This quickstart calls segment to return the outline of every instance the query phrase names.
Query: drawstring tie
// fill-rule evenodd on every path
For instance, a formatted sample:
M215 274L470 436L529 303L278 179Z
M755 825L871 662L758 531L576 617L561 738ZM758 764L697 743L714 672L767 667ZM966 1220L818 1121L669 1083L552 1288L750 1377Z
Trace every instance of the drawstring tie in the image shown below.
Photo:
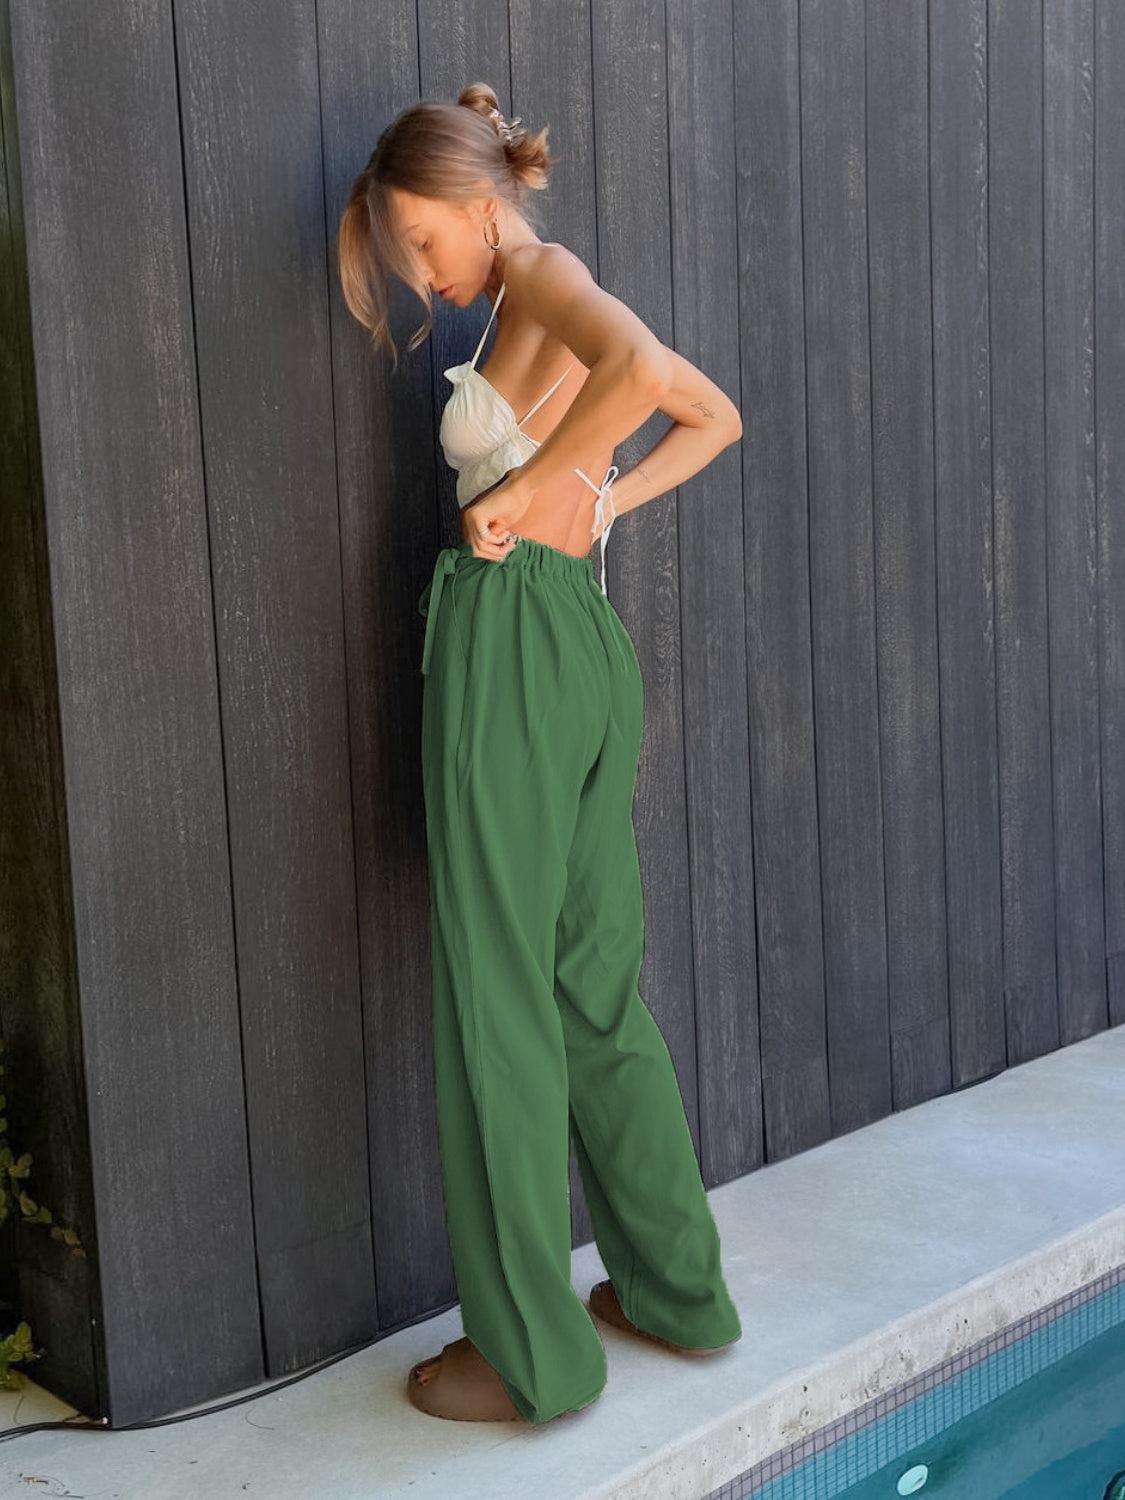
M421 669L424 675L429 671L435 625L445 578L454 572L461 548L453 546L441 549L437 556L431 580L418 601L418 611L427 617ZM598 496L595 508L591 535L596 536L600 525L601 592L607 597L605 551L610 531L616 518L616 510L612 493L612 486L619 473L618 465L610 463L599 487L579 467L574 470ZM608 501L609 518L606 522L606 507Z
M418 602L419 611L427 617L421 669L423 674L428 673L436 618L438 613L445 577L454 572L460 548L453 546L439 550L431 580Z
M617 514L612 494L612 485L618 475L618 465L611 463L599 487L579 468L575 467L575 471L599 497L595 505L594 520L590 535L597 536L599 524L602 528L600 540L601 590L607 598L605 551L610 531ZM607 525L605 519L605 506L607 499L609 503L610 517Z

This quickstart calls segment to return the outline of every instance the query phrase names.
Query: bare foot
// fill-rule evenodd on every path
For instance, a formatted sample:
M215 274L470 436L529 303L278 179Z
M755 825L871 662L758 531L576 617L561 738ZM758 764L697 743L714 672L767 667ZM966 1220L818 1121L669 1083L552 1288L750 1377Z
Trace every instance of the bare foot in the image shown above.
M642 1329L628 1319L621 1307L611 1280L605 1280L593 1285L588 1301L589 1308L605 1322L624 1331L632 1333L676 1352L692 1355L707 1355L729 1348L737 1339L723 1345L699 1348L677 1344Z
M407 1382L409 1400L419 1409L431 1415L457 1420L484 1421L525 1420L512 1402L498 1374L466 1335L444 1346L441 1353L418 1363L411 1369Z

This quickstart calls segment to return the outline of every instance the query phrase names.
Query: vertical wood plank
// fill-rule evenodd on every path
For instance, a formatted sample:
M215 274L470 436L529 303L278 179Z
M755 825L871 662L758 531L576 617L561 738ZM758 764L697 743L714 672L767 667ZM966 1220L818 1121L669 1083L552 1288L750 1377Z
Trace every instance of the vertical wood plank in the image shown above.
M742 462L737 443L678 490L679 554L687 803L701 1170L708 1186L749 1170L763 1159L748 711ZM740 405L738 231L731 6L725 1L699 5L683 0L668 7L667 43L674 336L676 347Z
M215 0L180 0L176 22L203 453L206 474L246 1092L246 1133L251 1157L261 1313L269 1374L285 1372L373 1334L375 1317L349 757L349 728L327 291L326 243L315 9L297 0L258 10Z
M46 541L19 145L9 6L0 2L0 496L0 640L4 644L0 699L0 1028L4 1040L6 1143L15 1156L30 1151L33 1176L23 1184L62 1223L76 1230L83 1247L95 1241L91 1150L79 1046L75 1045L80 1019L68 878L56 662ZM32 1225L13 1206L0 1230L0 1303L30 1324L38 1355L35 1379L82 1411L100 1409L104 1364L94 1335L101 1315L92 1264Z
M858 0L804 0L801 7L802 183L805 222L816 229L804 242L808 382L813 668L826 969L829 1082L833 1135L886 1115L891 1107L882 805L876 649L865 148L864 5Z
M1089 1036L1107 1025L1099 728L1099 649L1097 615L1097 540L1093 333L1093 0L1044 0L1044 290L1047 579L1055 838L1059 1036L1063 1044Z
M988 0L989 273L992 427L1005 1005L1008 1063L1016 1064L1050 1051L1059 1045L1056 932L1044 458L1044 408L1042 147L1043 143L1042 36L1039 14L1031 25L1025 0Z
M926 0L869 0L867 7L867 145L868 251L871 341L875 577L881 774L882 778L893 1106L899 1110L949 1090L950 1082L949 1010L935 557L933 368L931 326Z
M935 519L946 894L948 916L949 1020L952 1085L960 1088L1005 1066L994 603L988 272L988 179L987 0L955 0L940 10L929 8L930 196L933 324Z
M644 884L646 938L640 988L667 1041L698 1153L699 1110L685 779L684 669L677 495L666 495L620 520L607 553L609 595L634 640L645 684L645 724L634 816ZM664 344L673 343L668 139L667 44L663 3L639 0L631 6L598 5L593 12L594 139L600 285L624 299ZM618 463L633 464L667 428L667 419L655 414L618 449Z
M797 0L773 6L734 6L741 363L749 716L764 1143L766 1160L781 1160L830 1136L824 963L812 660L805 328L801 172L800 16Z
M433 1083L428 881L420 757L422 621L415 606L442 542L430 349L407 352L406 343L422 321L423 307L402 288L393 288L392 332L400 357L396 371L388 354L376 351L343 302L338 271L338 225L352 182L367 163L384 126L418 97L418 37L415 5L403 0L381 7L377 27L364 0L318 0L328 282L344 612L367 1111L367 1146L379 1329L388 1331L456 1300L442 1201Z
M1120 250L1125 241L1125 107L1125 9L1111 0L1096 0L1094 53L1095 95L1094 153L1095 405L1100 673L1100 714L1104 883L1109 1020L1112 1025L1125 1024L1125 520L1120 499L1125 490L1125 261Z

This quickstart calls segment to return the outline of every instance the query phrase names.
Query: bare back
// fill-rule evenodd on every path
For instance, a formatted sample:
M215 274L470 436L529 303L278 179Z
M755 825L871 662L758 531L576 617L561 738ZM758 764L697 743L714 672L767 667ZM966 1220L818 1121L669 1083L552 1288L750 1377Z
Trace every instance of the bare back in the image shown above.
M509 302L503 318L499 316L487 363L479 367L481 376L517 411L522 411L571 364L578 376L567 379L526 425L526 434L538 443L544 442L561 421L590 373L560 339L553 338L537 321L525 314L515 314ZM519 524L519 534L579 557L585 557L591 549L596 496L580 477L570 470L534 496ZM613 460L612 445L602 452L586 455L588 472L601 475ZM481 498L496 488L495 483L482 493Z

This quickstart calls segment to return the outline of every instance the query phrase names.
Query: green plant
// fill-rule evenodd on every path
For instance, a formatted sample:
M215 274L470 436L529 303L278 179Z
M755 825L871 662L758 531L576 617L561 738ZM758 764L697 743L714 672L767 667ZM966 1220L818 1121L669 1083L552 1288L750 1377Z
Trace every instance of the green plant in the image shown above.
M22 1373L11 1368L14 1363L39 1358L42 1352L33 1349L30 1326L22 1319L13 1331L0 1341L0 1389L21 1389L25 1381Z
M44 1205L38 1204L21 1184L29 1178L33 1159L31 1153L24 1152L16 1156L7 1141L6 1096L0 1092L0 1226L7 1221L14 1201L18 1204L24 1223L47 1225L51 1237L66 1245L70 1253L85 1259L85 1251L75 1230L67 1226L55 1223L53 1213ZM9 1389L22 1387L23 1375L11 1368L15 1363L38 1359L44 1351L33 1348L30 1325L21 1320L13 1331L0 1341L0 1388ZM0 1054L6 1049L6 1042L0 1037ZM6 1071L0 1059L0 1077Z

